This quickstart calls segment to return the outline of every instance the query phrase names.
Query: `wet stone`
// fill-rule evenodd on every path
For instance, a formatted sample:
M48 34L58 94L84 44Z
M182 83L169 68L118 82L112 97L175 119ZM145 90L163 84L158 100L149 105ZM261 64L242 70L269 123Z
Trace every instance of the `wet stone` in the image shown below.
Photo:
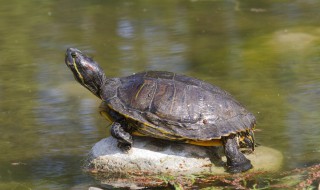
M95 176L102 184L113 187L129 187L133 189L137 189L145 187L160 186L165 183L168 176L172 177L177 176L199 175L204 174L217 175L226 174L223 162L227 161L223 155L222 160L218 158L222 151L222 147L218 148L210 147L203 147L192 145L172 142L143 137L135 137L133 146L129 153L123 153L117 146L117 140L111 137L108 137L100 141L93 146L84 169ZM283 155L278 151L269 147L259 146L252 154L246 154L246 156L251 162L254 167L248 172L261 171L277 171L281 166Z

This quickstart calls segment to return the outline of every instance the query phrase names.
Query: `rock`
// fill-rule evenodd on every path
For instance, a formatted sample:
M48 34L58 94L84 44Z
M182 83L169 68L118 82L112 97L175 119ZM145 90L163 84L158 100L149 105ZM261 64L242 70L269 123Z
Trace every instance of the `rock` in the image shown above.
M274 34L269 43L269 44L274 46L278 49L282 51L291 51L293 50L298 51L302 51L313 46L313 44L318 38L318 36L307 32L279 31Z
M156 187L166 181L159 176L171 176L192 175L211 174L209 175L227 174L219 158L218 148L210 147L202 147L188 144L178 143L143 137L135 137L133 147L127 154L122 152L117 146L117 140L111 137L102 140L96 143L89 154L88 163L86 163L85 170L95 174L96 177L103 183L118 187L130 187L134 190L144 186L145 184L139 185L136 180L131 184L124 178L129 177L131 180L133 176L139 178L138 181L144 181L143 177L148 176L157 176L152 180ZM250 159L254 167L250 172L255 171L275 171L280 168L282 161L282 154L278 151L264 146L260 146L252 153L245 156ZM225 156L221 159L225 161Z
M89 187L89 189L87 190L103 190L103 189L96 187Z

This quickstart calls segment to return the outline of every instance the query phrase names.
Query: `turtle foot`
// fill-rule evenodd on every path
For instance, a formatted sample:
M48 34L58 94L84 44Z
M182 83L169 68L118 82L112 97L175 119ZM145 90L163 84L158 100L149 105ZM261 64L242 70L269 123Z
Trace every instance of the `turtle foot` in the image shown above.
M244 172L254 167L252 165L250 161L251 160L246 160L245 162L239 163L235 165L228 165L227 168L227 172L232 173L237 173Z

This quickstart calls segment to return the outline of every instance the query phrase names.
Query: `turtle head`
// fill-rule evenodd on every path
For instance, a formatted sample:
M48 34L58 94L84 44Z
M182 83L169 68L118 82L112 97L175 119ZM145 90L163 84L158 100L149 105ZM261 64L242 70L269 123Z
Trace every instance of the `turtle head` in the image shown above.
M70 69L72 71L75 78L79 83L88 89L95 95L100 98L100 95L101 89L106 79L105 75L101 67L92 59L84 54L79 50L74 48L68 48L65 55L65 62L66 64Z

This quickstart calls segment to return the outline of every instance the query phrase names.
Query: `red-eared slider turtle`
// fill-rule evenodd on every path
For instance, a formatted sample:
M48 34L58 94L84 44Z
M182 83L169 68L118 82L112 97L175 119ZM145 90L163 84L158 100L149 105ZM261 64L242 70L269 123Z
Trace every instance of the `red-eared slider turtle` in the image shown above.
M95 95L102 100L100 111L106 118L112 122L111 129L111 135L118 140L118 147L127 152L131 147L133 142L132 135L143 136L147 136L156 138L193 144L201 146L223 146L227 159L227 170L232 173L247 171L252 167L250 160L247 159L239 149L239 144L244 143L253 148L254 144L253 130L255 125L255 117L228 93L218 87L197 79L190 77L169 72L157 71L150 71L134 74L130 76L118 78L107 78L99 65L80 51L74 48L70 48L66 50L65 63L72 71L76 80L82 85L88 89Z

